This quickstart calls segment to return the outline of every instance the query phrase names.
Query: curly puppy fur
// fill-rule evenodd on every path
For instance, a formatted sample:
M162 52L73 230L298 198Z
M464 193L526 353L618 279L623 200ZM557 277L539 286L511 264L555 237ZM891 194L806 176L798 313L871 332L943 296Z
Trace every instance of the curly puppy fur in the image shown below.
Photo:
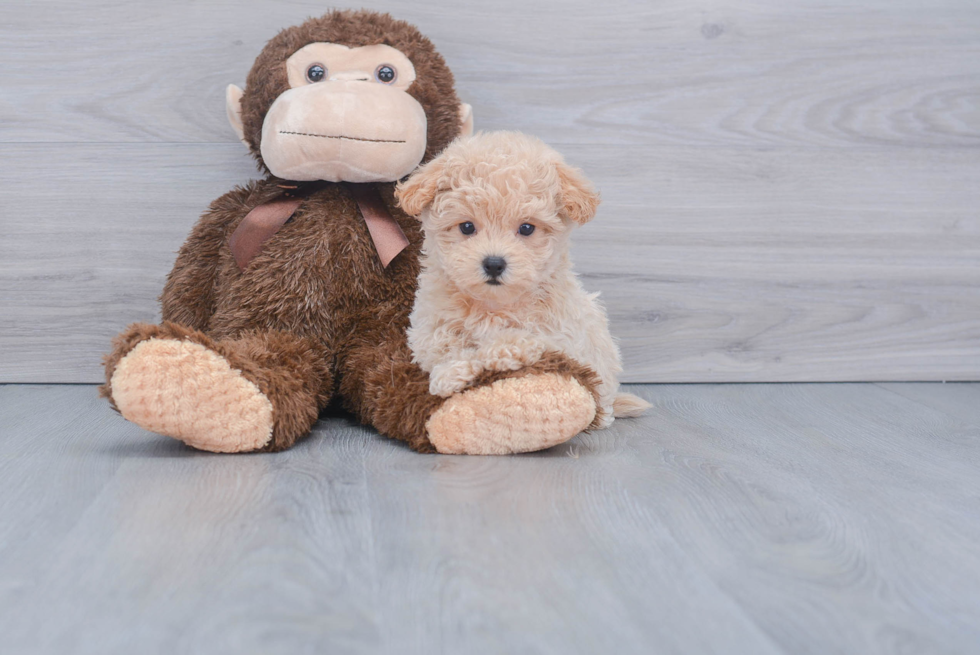
M606 315L595 294L587 293L572 270L569 254L569 237L572 229L593 219L600 196L580 171L567 165L559 154L534 137L512 132L494 132L456 141L396 189L396 196L407 213L420 216L424 232L422 270L407 338L415 360L430 376L430 393L446 397L465 389L487 371L513 371L538 362L547 352L559 352L594 369L601 381L598 390L603 427L610 425L615 415L635 415L645 409L641 400L617 392L621 364L619 351L610 334ZM491 258L505 265L499 276L491 275L486 266Z

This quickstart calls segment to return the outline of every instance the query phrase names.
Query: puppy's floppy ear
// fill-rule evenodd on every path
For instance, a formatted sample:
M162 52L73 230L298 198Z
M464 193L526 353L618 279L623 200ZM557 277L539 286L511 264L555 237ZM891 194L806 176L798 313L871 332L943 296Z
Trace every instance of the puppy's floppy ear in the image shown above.
M406 180L398 184L395 190L395 196L400 206L408 215L417 217L421 215L424 209L433 203L438 187L439 181L445 170L445 163L441 156L420 167Z
M579 169L571 166L560 160L556 165L560 184L559 211L560 215L580 225L587 223L594 217L600 201L599 193L592 184Z

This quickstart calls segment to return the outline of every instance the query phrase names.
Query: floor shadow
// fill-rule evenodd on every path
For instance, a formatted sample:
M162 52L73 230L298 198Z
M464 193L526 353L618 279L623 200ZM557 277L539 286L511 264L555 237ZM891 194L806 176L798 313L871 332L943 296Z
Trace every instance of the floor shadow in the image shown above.
M144 433L140 435L135 435L133 439L107 445L101 448L101 452L118 457L131 458L147 458L186 459L196 457L228 457L228 453L212 453L192 448L177 440L151 433ZM241 453L241 455L256 454L254 453Z

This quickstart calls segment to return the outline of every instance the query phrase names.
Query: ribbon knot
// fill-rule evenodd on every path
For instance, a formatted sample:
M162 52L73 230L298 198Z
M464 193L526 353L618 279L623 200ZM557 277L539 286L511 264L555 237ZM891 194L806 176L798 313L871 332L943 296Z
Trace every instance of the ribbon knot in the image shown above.
M257 206L251 210L239 224L229 240L229 246L239 269L244 271L252 259L261 252L264 246L293 215L305 200L318 186L313 184L307 190L298 185L280 184L285 191L282 196ZM394 258L409 245L408 239L389 211L375 186L371 184L343 183L355 201L366 224L383 268L387 267Z

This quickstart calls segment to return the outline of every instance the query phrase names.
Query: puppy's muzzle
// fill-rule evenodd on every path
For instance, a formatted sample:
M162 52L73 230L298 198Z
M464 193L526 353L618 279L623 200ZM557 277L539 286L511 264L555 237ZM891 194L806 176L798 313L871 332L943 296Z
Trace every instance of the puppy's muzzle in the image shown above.
M499 279L506 268L507 264L504 258L497 256L488 256L483 260L482 264L484 272L489 276L487 283L493 285L497 285L501 284Z

